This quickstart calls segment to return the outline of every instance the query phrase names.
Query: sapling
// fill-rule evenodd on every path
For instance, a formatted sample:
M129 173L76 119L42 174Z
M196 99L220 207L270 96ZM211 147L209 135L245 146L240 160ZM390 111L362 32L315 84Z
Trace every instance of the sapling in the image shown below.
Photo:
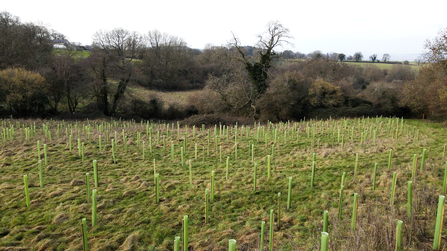
M97 191L98 190L94 189L92 191L92 226L93 228L96 224L97 218Z
M189 161L189 181L191 187L192 185L192 163L190 159Z
M99 147L99 151L102 152L102 142L101 135L99 135L98 138Z
M229 242L229 251L236 251L236 240L234 239L230 239Z
M174 240L174 251L180 251L180 236L176 236Z
M199 144L195 143L195 160L197 160L198 152L198 145Z
M215 176L215 172L216 171L212 170L211 175L211 193L210 200L212 204L214 201L214 184Z
M277 225L278 225L277 227L279 231L281 224L281 214L280 199L281 194L280 191L277 195L277 200L278 216L278 220Z
M24 186L25 194L26 202L26 206L29 207L30 205L30 199L28 185L28 178L26 174L24 176L23 174Z
M44 156L45 164L47 167L48 163L47 150L47 144L42 145L44 146Z
M114 163L116 164L115 149L115 139L111 139L112 156L113 162Z
M396 232L396 242L395 251L401 251L401 239L402 227L403 221L399 220L397 221Z
M69 150L71 153L72 149L72 134L70 134L69 137Z
M229 156L227 156L226 163L226 179L229 179Z
M390 170L392 162L392 149L390 149L389 153L388 166L388 170Z
M94 176L94 180L95 188L99 187L99 184L98 179L99 179L98 175L97 164L97 160L93 160L93 168L94 174L93 172Z
M274 220L274 213L273 215L274 210L272 208L270 211L270 221L269 238L269 251L272 251L273 249L273 236L274 224L273 226Z
M83 247L84 251L88 251L88 247L87 232L87 227L86 218L82 218L81 223L82 229L83 243Z
M142 144L142 159L145 160L145 142L143 139Z
M434 235L433 248L435 250L439 250L440 246L442 229L443 225L444 206L445 200L445 196L441 195L439 195L436 223Z
M251 152L252 162L254 162L254 144L251 144Z
M205 190L205 224L208 223L208 219L209 215L208 213L209 209L209 190L207 187Z
M184 166L184 149L185 151L184 147L180 147L181 153L181 165Z
M184 251L188 251L188 215L184 215L183 220L183 249Z
M325 210L323 216L323 232L328 232L328 212L329 211Z
M288 180L288 192L287 203L287 207L288 211L290 209L291 201L291 193L292 181L292 177L289 177Z
M420 170L422 172L424 168L425 164L426 154L426 149L423 149L421 161L421 165Z
M358 194L356 193L354 193L353 210L352 214L351 229L353 231L355 231L355 228L357 216L358 199Z
M407 215L409 220L411 220L412 212L412 181L408 181L407 190Z
M264 239L265 225L265 221L261 221L261 229L260 244L260 250L263 250L264 248Z
M328 248L328 238L329 240L328 233L326 232L321 232L321 251L326 251L330 250Z
M355 153L355 160L354 173L354 177L356 177L358 164L358 153Z
M39 169L39 173L40 187L43 188L43 171L42 160L39 160L38 163Z

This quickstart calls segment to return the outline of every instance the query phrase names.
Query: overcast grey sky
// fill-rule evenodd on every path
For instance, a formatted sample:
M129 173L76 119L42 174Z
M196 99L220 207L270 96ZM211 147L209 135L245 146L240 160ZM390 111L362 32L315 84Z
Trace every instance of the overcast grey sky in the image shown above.
M183 38L189 47L203 49L207 44L218 45L225 45L232 39L232 31L239 37L242 45L256 45L256 35L262 32L268 22L277 20L290 30L292 36L291 45L281 49L288 49L305 53L320 50L324 53L336 52L351 55L358 51L362 52L366 59L375 52L380 57L385 53L390 53L393 60L393 55L415 53L422 53L425 40L434 38L441 28L447 27L447 19L446 14L447 0L408 1L398 0L376 0L372 1L346 0L273 1L259 0L254 1L240 0L215 1L209 0L139 0L117 1L80 0L76 1L22 0L2 0L0 11L6 11L26 22L41 23L67 36L70 41L85 44L91 44L93 34L99 30L109 30L120 27L144 34L155 29Z

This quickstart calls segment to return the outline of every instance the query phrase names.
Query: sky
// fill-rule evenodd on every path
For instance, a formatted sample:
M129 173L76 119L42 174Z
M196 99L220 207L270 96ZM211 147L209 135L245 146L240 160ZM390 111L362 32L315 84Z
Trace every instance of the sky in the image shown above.
M129 0L125 1L81 0L76 1L22 0L1 0L0 9L20 18L21 22L30 22L42 24L65 35L72 42L79 42L83 44L92 44L94 33L100 30L107 31L116 28L122 28L144 34L156 30L182 38L192 48L202 49L209 45L226 45L232 40L232 32L238 37L242 45L256 45L257 35L266 30L266 26L269 21L277 21L290 30L291 42L277 49L281 51L286 49L307 54L317 50L327 53L337 52L352 55L359 50L367 60L371 54L378 54L379 60L384 53L389 53L392 59L397 60L401 57L412 57L423 52L425 41L436 37L441 28L447 28L447 20L446 16L447 0L408 1L396 0L353 1L349 0L311 0L303 1L227 0L223 1L211 0Z

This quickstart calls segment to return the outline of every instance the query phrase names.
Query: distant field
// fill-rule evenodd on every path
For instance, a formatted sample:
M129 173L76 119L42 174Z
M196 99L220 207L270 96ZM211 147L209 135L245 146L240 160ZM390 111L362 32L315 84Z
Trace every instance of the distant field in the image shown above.
M361 66L363 67L371 65L377 66L380 69L391 69L391 67L395 64L379 63L374 63L363 61L361 62L344 62L348 64ZM413 63L409 63L411 64L409 65L413 70L418 71L419 71L420 66L417 65Z
M181 105L186 104L189 96L195 93L199 93L204 91L200 90L181 91L171 92L164 92L153 90L148 90L142 87L129 87L129 94L132 96L137 97L142 100L149 101L150 97L156 96L162 101L163 101L165 107L169 107L169 104L173 104L176 103Z
M74 57L78 57L79 59L79 57L86 58L90 56L91 52L89 51L73 51ZM56 54L61 54L66 51L65 50L55 49L54 52Z

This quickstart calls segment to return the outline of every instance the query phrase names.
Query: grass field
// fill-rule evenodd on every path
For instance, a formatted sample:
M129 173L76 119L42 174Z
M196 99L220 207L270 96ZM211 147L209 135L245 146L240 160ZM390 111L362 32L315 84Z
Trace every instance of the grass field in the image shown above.
M344 62L351 65L357 65L362 67L369 66L376 66L380 69L391 69L391 67L395 64L381 63L375 63L364 61L360 62ZM418 71L419 71L420 66L414 63L410 63L409 65L413 70Z
M127 95L130 95L131 97L135 97L141 100L149 101L150 98L155 97L159 98L163 103L166 109L170 104L174 104L187 105L188 97L191 95L203 92L203 90L178 91L174 92L166 92L151 90L138 86L129 86Z
M327 209L329 217L328 229L330 250L394 250L397 220L403 220L402 239L402 250L431 250L435 226L438 195L444 194L443 186L447 130L440 124L393 118L362 118L260 125L180 127L177 123L167 124L112 120L77 121L21 120L0 120L0 250L83 250L81 219L86 218L89 250L174 250L174 237L180 236L183 244L183 217L188 214L188 250L228 250L229 239L236 239L237 250L260 250L261 221L266 221L264 244L265 251L270 244L269 230L273 229L273 250L320 250L320 233L323 227L323 212ZM410 218L407 209L407 183L413 179L413 199ZM90 196L92 188L97 191L97 210L96 225L92 226L94 206ZM28 179L30 205L26 204L23 175ZM92 163L96 159L98 164L98 187L95 186ZM374 163L378 163L376 187L372 190ZM397 176L395 195L390 197L394 172ZM40 187L38 159L42 161L42 187ZM159 174L159 195L157 203L155 173ZM354 212L353 193L358 193L358 204ZM205 191L209 191L207 203L208 213L206 218ZM292 177L289 203L288 197L289 177ZM215 174L214 187L210 184L213 170ZM270 212L273 208L273 226L270 225ZM416 169L412 167L415 154L417 158ZM341 180L344 173L346 178L341 191ZM88 191L86 180L87 171L90 178ZM423 148L427 152L421 163ZM356 217L353 224L352 216L355 211ZM210 199L212 188L215 196ZM440 243L445 248L445 239ZM256 185L254 173L256 163Z

